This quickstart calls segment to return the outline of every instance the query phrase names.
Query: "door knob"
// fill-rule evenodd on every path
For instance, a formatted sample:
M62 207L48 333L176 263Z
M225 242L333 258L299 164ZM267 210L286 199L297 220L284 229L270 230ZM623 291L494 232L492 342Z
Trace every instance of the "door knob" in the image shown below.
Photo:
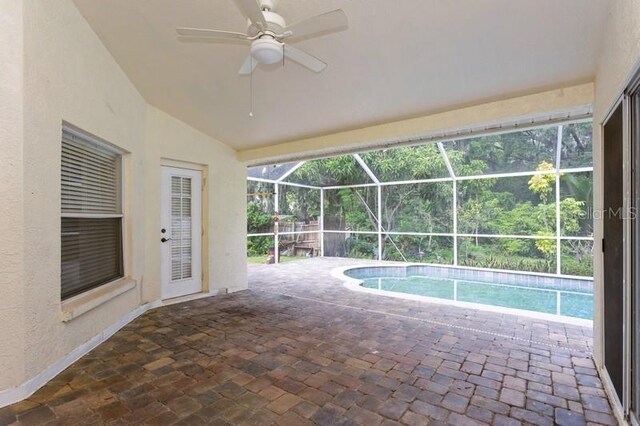
M161 238L161 242L164 243L171 240L171 238L163 238L165 237Z

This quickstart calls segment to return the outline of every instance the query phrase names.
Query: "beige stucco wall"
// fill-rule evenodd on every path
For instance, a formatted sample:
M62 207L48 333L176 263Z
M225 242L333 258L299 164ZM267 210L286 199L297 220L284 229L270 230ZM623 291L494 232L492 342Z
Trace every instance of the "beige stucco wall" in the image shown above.
M594 124L594 209L601 209L603 205L603 165L602 161L604 149L601 137L601 125L613 104L621 94L633 72L634 67L640 60L640 0L614 0L606 24L595 84ZM594 356L599 364L602 360L602 316L603 312L602 291L602 258L601 241L602 235L602 222L596 219L594 234L594 291L595 295L594 332Z
M29 308L24 311L26 349L23 355L25 364L25 379L31 378L132 310L139 304L137 292L130 291L70 322L64 324L60 318L60 137L63 120L100 137L130 152L125 162L127 188L125 196L128 213L127 230L133 244L129 253L132 266L127 273L139 281L143 275L144 254L142 245L144 241L141 167L130 167L131 160L138 166L143 165L146 107L145 102L71 2L66 0L49 1L25 0L24 5L24 168L25 254L24 299Z
M22 81L23 77L22 44L22 4L14 0L0 0L0 70L0 176L0 223L2 223L2 243L0 247L0 315L0 338L2 342L0 350L0 389L19 384L24 374L24 363L21 356L24 351L23 294L22 282L24 245L23 240L22 178L23 171L22 154Z
M3 219L3 243L0 247L0 324L0 393L25 383L143 304L160 299L158 226L159 220L160 158L203 164L207 169L208 229L207 242L209 281L205 285L209 290L227 288L231 291L246 288L245 229L245 168L231 149L148 105L106 49L70 0L0 0L0 56L3 65L0 77L0 134L2 142L0 153L0 194L3 198L0 214ZM125 253L125 272L137 281L137 287L68 322L61 321L60 277L60 143L63 121L95 135L127 151L124 157Z
M246 206L246 167L236 160L236 152L163 112L150 106L147 115L147 134L145 176L145 205L150 206L160 205L160 165L179 165L183 161L187 167L198 167L203 169L203 175L206 179L206 193L203 199L204 214L202 219L209 223L209 233L205 236L209 249L203 261L206 282L204 287L210 291L226 289L230 292L246 288L246 258L237 254L246 252ZM160 210L154 209L146 213L146 230L147 234L145 280L158 283L160 277L160 246L157 242L161 236ZM156 286L144 286L144 301L158 300L160 288Z
M305 156L316 156L329 155L337 149L354 148L370 148L387 143L428 135L435 135L445 132L482 125L501 123L519 118L529 118L560 111L567 111L577 107L588 106L593 102L594 88L592 82L579 85L528 95L499 100L410 119L403 120L347 131L238 152L239 158L249 164L265 164L292 158L299 159Z

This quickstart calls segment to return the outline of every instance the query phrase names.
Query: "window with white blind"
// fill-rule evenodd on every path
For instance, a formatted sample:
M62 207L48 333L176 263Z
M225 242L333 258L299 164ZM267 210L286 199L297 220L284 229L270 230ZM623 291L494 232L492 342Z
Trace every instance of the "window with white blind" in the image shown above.
M72 129L63 129L62 136L61 175L61 297L65 299L114 280L123 276L122 217L121 153L114 150L88 136Z

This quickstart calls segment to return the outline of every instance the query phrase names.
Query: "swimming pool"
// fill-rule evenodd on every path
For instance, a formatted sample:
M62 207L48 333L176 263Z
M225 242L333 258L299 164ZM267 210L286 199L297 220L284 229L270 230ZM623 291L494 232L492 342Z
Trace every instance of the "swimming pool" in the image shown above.
M344 275L356 279L359 287L368 291L389 295L402 294L469 304L490 306L586 320L591 320L593 316L593 300L592 281L544 276L452 268L445 268L420 265L413 266L386 266L350 268L344 271Z

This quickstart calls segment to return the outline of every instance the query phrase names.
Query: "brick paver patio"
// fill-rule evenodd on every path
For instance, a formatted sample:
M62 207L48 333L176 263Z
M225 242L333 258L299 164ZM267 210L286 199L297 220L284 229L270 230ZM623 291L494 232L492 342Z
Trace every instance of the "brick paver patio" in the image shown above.
M253 265L249 267L250 290L156 309L137 319L50 382L26 401L0 409L0 424L170 424L307 425L449 424L544 425L616 424L590 356L591 329L526 318L351 292L329 274L329 269L354 262L337 259L310 259L281 265Z

